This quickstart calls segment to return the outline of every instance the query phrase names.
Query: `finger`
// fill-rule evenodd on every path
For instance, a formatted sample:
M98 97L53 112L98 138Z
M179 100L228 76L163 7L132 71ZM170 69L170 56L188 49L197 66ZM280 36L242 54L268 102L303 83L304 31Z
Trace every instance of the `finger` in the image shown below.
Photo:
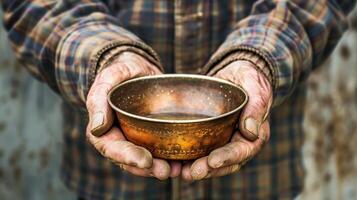
M98 136L102 135L104 133L111 128L113 123L114 117L113 113L107 101L107 95L109 91L112 87L112 84L101 82L93 86L87 98L87 103L86 101L87 109L89 114L89 118L90 130L93 135Z
M198 159L193 162L186 163L182 168L182 178L187 181L199 180L203 178L209 173L210 169L210 168L207 164L207 157L203 157Z
M170 173L170 177L173 178L174 178L180 175L182 166L181 162L177 161L171 161L170 164L171 171Z
M201 180L206 178L223 176L236 172L241 168L241 164L234 164L229 166L225 166L220 168L214 169L210 168L206 163L207 163L207 157L204 157L204 158L196 160L192 165L190 164L185 165L182 172L183 178L184 180L189 181L197 180Z
M218 72L216 76L230 81L242 86L247 93L249 99L247 103L242 112L239 122L239 128L242 135L246 138L252 141L259 138L261 124L266 120L272 103L272 88L270 83L263 73L256 69L256 68L252 63L245 61L238 62L234 62L228 66L224 69Z
M271 88L270 84L267 78L263 75L257 71L255 72L247 72L248 76L245 77L241 82L242 87L247 91L248 96L249 100L243 111L241 115L240 120L239 126L241 134L246 138L250 140L254 140L260 137L260 129L261 124L265 121L269 112L272 103Z
M190 168L191 172L191 176L193 180L200 180L207 176L209 173L211 169L208 165L207 159L209 158L206 156L201 158L200 158L193 162L193 163Z
M181 172L183 180L188 181L193 181L193 179L191 175L191 166L193 162L189 162L185 163L182 167L182 171Z
M88 94L86 103L89 114L91 129L92 134L99 136L105 133L112 125L114 117L107 100L107 95L112 87L130 78L130 76L136 76L140 74L136 67L130 71L125 65L121 65L117 64L104 69L96 78Z
M263 139L264 144L265 143L269 140L270 136L270 125L268 120L267 120L263 122L259 128L259 136L262 141Z
M223 167L216 169L212 169L210 173L205 177L203 178L218 177L223 176L234 173L240 170L241 166L240 164L234 164L232 165Z
M237 132L236 132L233 137L231 142L220 148L216 149L209 154L208 159L208 165L212 168L219 168L232 165L239 163L245 162L249 160L259 152L265 142L261 137L256 140L252 142L252 141L247 140L243 137ZM268 135L267 133L263 136ZM267 121L266 124L269 125Z
M123 52L118 58L114 63L114 64L121 63L129 66L129 68L133 68L136 67L142 69L140 70L146 74L146 75L161 74L161 72L158 67L157 67L143 57L137 54L130 52Z
M99 136L105 133L112 125L114 117L113 113L108 103L107 99L107 95L112 88L116 85L120 83L129 79L141 76L157 74L161 72L160 71L142 58L140 56L139 62L134 62L134 60L127 58L125 62L121 60L115 63L101 71L97 76L88 94L86 104L89 115L91 127L91 131L93 135Z
M116 163L119 163L137 167L140 168L150 168L153 164L153 159L151 153L143 147L137 146L125 140L125 138L122 133L117 127L112 127L106 134L101 136L102 137L97 137L91 134L87 130L87 137L90 143L93 144L96 149L105 157Z
M133 166L128 165L118 164L123 170L135 175L139 176L148 177L154 177L160 180L165 180L169 177L170 173L170 166L166 161L159 159L155 159L154 158L152 167L147 169L144 169Z
M121 164L119 163L114 163L117 165L124 171L125 171L137 176L147 177L151 177L153 176L152 171L151 169L143 169L136 167L128 165Z
M152 170L153 176L161 180L164 180L170 177L170 171L171 171L169 163L167 161L160 159L154 159L153 164Z

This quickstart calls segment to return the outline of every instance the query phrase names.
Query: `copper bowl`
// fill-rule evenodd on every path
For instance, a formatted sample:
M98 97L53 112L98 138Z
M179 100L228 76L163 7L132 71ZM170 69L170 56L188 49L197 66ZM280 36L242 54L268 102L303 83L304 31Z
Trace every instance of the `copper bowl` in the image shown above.
M213 150L226 144L230 139L241 110L248 100L246 93L242 88L229 82L220 79L199 75L172 74L170 75L164 75L150 76L132 79L118 85L111 90L108 97L110 106L114 109L119 120L120 126L126 138L133 143L144 147L152 153L154 157L166 159L179 160L186 160L195 159L207 155Z

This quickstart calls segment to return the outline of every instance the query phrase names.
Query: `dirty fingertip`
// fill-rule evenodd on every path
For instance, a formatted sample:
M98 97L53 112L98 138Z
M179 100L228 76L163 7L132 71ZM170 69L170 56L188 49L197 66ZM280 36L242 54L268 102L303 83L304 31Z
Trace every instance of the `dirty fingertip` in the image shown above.
M222 157L220 155L222 154L218 151L220 150L216 150L212 152L208 157L208 165L212 168L217 168L221 167L224 163L224 161Z
M153 172L154 176L160 180L166 180L170 175L170 165L165 161L157 159L154 159L153 162Z
M136 154L137 155L133 156L133 160L134 160L137 166L137 167L142 168L151 168L153 165L153 159L151 153L147 150L141 147L136 146L133 148L136 148Z

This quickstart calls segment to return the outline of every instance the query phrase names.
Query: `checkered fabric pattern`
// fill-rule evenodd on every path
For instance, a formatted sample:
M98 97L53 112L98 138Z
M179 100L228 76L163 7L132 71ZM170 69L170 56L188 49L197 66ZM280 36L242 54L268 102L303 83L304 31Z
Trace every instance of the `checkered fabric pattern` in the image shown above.
M302 120L305 95L305 86L303 81L311 71L327 58L347 27L346 15L353 7L354 1L350 0L335 1L331 0L262 0L256 1L244 0L118 0L2 0L2 6L5 12L4 24L15 52L19 60L35 77L45 82L65 99L64 108L64 148L62 171L63 178L67 185L77 192L79 196L89 199L168 199L172 198L191 199L291 199L301 191L303 175L300 150L303 137ZM236 57L265 64L258 65L271 81L274 89L274 107L269 119L271 124L271 139L258 156L251 160L237 173L223 177L189 183L178 180L159 181L155 179L137 177L122 171L104 158L86 142L85 135L87 116L84 108L86 96L104 54L120 47L144 54L144 56L163 67L165 73L176 73L213 74L224 67Z

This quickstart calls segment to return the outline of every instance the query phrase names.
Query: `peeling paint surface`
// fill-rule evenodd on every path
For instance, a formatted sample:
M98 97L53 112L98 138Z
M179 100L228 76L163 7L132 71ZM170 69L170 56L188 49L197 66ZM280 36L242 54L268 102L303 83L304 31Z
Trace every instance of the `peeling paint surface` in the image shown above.
M55 94L45 85L35 80L21 67L16 63L6 39L6 34L1 25L0 30L0 200L40 200L50 199L67 200L76 199L74 194L66 189L59 177L59 169L61 158L62 137L60 101L60 97Z
M6 35L2 27L0 27L0 200L26 199L28 200L63 199L67 200L76 199L75 194L65 188L59 177L59 168L61 159L62 137L60 97L55 94L46 86L38 82L16 63L6 39ZM305 133L305 141L303 150L306 173L305 187L298 199L357 200L357 147L357 9L350 17L350 28L329 60L321 67L311 75L308 81L309 86L304 125Z
M320 68L309 77L309 84L307 104L305 110L305 119L304 123L305 135L305 144L303 149L304 157L304 162L307 173L304 192L301 196L304 199L324 199L329 200L340 199L353 200L357 199L357 95L357 12L356 8L350 17L350 29L344 36L335 50L333 56Z

